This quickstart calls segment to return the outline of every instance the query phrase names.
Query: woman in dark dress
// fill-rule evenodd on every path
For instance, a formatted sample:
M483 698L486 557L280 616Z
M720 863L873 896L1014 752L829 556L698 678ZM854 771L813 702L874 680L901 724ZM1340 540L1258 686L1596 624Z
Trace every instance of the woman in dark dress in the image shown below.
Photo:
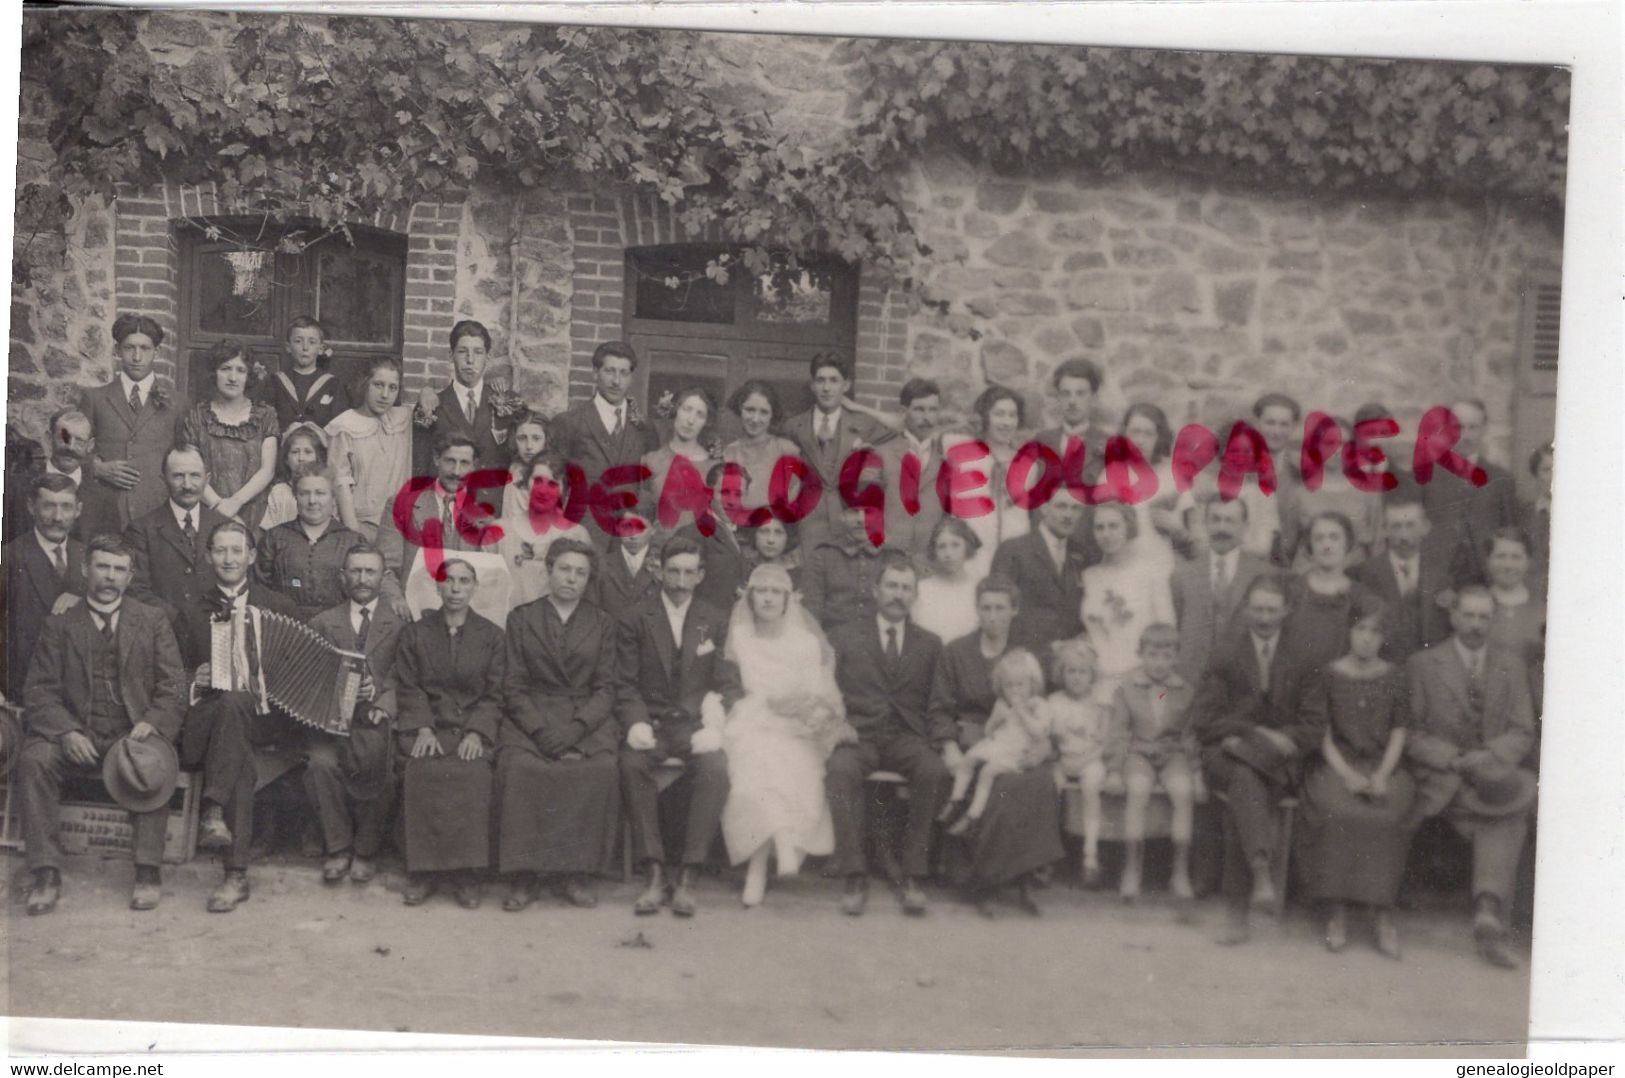
M1327 904L1325 943L1330 951L1341 951L1347 943L1347 908L1353 903L1372 909L1376 946L1385 956L1400 958L1400 946L1391 911L1406 862L1412 830L1409 819L1416 786L1401 764L1409 718L1408 688L1403 669L1380 658L1386 612L1380 601L1366 594L1353 605L1347 653L1334 661L1309 685L1301 707L1325 728L1320 757L1304 781L1299 853L1305 888L1311 899Z
M1060 807L1052 763L1044 762L1032 769L996 778L986 812L954 855L959 863L954 874L980 912L992 917L991 899L1001 888L1013 882L1018 885L1018 903L1031 914L1040 912L1033 895L1034 873L1064 857L1059 828ZM978 742L997 697L991 675L994 663L1011 647L1010 629L1020 602L1019 589L1009 579L993 574L977 584L978 630L946 645L937 664L929 708L934 722L939 714L951 719L958 731L957 744L963 751Z
M560 539L548 547L549 595L513 609L506 625L505 717L499 737L496 790L499 807L498 870L512 881L503 909L521 911L538 897L540 874L554 876L566 901L585 908L597 904L589 880L611 867L619 822L620 800L616 726L611 717L614 695L615 622L611 615L581 599L596 564L592 547L572 539Z
M407 906L422 905L436 890L440 877L454 875L457 904L472 910L482 902L478 873L489 865L494 750L502 716L505 645L502 629L469 609L478 583L475 568L463 559L447 559L438 589L443 603L401 631L396 662L398 748L404 755L403 815L408 882L402 898Z
M207 358L214 382L205 398L186 411L176 422L176 444L197 447L209 472L203 502L224 516L236 518L256 528L263 516L270 487L275 475L279 434L275 411L271 406L252 400L248 394L253 370L242 342L228 337L211 348Z
M1284 636L1302 645L1315 670L1321 669L1346 652L1351 613L1358 598L1370 592L1348 575L1349 557L1355 543L1355 526L1340 512L1324 512L1312 517L1307 530L1310 565L1292 583L1289 596L1289 613L1282 629Z

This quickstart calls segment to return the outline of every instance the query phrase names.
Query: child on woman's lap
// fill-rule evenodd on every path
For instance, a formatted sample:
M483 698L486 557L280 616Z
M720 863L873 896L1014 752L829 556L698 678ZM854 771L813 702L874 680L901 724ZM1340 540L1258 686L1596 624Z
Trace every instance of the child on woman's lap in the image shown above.
M969 830L983 815L995 781L1000 775L1022 772L1043 762L1049 755L1053 726L1047 701L1043 698L1044 674L1034 654L1020 647L1006 653L993 665L992 678L999 697L984 728L982 739L965 752L954 770L954 783L948 802L938 819L948 820L975 780L975 789L965 815L947 830L949 834L960 835Z

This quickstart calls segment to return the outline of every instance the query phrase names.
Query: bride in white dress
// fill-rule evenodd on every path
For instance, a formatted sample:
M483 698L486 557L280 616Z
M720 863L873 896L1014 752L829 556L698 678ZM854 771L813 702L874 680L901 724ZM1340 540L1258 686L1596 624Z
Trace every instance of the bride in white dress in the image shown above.
M726 750L731 791L722 816L722 830L732 864L749 863L742 900L747 907L759 904L765 895L769 854L774 857L779 875L795 874L805 856L833 853L833 830L824 787L825 762L836 744L857 736L845 719L843 703L835 681L833 652L815 620L804 611L792 588L788 572L769 563L755 569L732 613L724 653L738 680L722 697L709 693L701 709L706 728L694 737L696 752L710 739Z

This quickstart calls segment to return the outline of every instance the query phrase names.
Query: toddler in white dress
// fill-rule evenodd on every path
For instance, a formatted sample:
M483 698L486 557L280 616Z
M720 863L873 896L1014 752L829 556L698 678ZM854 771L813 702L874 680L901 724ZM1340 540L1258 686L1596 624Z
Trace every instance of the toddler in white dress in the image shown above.
M1047 698L1053 725L1054 743L1059 754L1057 782L1078 779L1082 794L1084 886L1097 887L1101 876L1098 854L1102 825L1102 793L1107 777L1105 758L1112 711L1095 698L1094 689L1098 674L1098 662L1094 649L1082 638L1061 642L1056 646L1053 666L1054 680L1062 687Z

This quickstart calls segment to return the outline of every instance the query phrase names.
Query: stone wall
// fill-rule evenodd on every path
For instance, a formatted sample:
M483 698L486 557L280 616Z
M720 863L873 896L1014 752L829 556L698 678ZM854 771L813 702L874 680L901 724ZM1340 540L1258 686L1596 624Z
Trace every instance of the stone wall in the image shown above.
M1064 358L1089 355L1108 371L1100 418L1114 426L1125 405L1144 399L1163 404L1173 422L1227 423L1265 389L1280 389L1308 406L1347 416L1366 400L1387 403L1408 432L1426 407L1465 395L1482 396L1491 407L1490 453L1507 460L1521 288L1527 274L1558 269L1562 242L1558 222L1444 200L1289 196L1272 192L1224 190L1198 180L1147 176L1109 180L1076 176L996 177L950 157L925 162L910 180L924 237L935 253L927 284L931 296L950 301L950 315L917 316L909 322L909 373L937 377L963 403L991 379L1024 391L1030 406L1046 400L1049 371Z

